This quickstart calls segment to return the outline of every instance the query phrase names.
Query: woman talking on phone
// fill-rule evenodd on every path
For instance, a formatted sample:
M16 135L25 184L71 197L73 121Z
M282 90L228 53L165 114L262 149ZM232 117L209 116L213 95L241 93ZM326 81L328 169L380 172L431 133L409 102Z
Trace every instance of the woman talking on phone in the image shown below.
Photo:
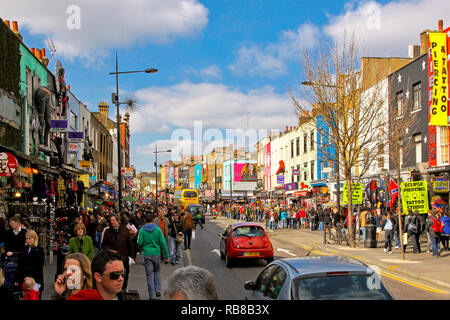
M63 274L58 276L54 285L54 293L51 298L53 300L66 300L67 298L81 290L90 289L93 287L91 268L91 263L88 257L80 252L67 255L64 263Z

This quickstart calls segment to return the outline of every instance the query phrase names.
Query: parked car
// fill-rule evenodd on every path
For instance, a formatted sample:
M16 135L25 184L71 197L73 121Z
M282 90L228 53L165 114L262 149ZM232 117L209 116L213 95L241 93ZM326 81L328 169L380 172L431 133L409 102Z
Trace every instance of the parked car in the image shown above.
M187 207L188 213L190 213L195 220L197 216L200 215L201 217L200 219L203 224L205 224L205 210L203 206L199 204L189 204Z
M354 259L335 256L314 256L310 257L290 258L273 261L262 270L255 281L248 281L243 285L247 292L246 299L251 300L393 300L393 297L383 284L380 277L373 270L363 263Z
M220 245L220 255L222 259L225 259L226 267L231 267L234 261L240 259L265 259L269 263L273 261L273 246L265 230L259 225L255 223L236 223L228 226L223 234L218 234L221 238Z

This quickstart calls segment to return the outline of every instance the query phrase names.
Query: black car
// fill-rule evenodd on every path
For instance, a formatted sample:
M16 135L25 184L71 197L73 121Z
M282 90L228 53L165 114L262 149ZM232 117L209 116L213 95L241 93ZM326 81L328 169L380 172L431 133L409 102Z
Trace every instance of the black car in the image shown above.
M191 204L187 206L188 213L191 214L194 220L199 218L198 217L200 216L200 220L204 225L205 223L205 210L203 206L199 204Z

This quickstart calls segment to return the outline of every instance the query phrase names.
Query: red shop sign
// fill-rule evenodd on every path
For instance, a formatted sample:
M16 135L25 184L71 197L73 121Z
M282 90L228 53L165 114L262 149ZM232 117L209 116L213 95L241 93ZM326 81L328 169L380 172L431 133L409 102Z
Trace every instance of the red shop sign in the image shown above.
M18 168L18 164L17 160L14 156L9 153L5 152L1 152L0 155L0 176L8 177L9 176L14 175Z

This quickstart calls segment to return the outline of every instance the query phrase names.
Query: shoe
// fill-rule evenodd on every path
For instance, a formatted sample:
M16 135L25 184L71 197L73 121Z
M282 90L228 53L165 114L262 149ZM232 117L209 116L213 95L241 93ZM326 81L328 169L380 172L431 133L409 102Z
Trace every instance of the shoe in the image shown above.
M387 252L390 254L392 254L392 251Z
M384 253L388 252L387 251L386 247L385 249L384 247Z
M173 265L175 265L175 262L173 261L169 262Z
M160 292L156 292L156 297L160 297L161 295L161 293Z
M432 251L428 250L426 250L427 253L428 251L428 253Z
M399 246L395 246L395 249L399 249Z
M176 261L175 260L175 264L178 264L180 262Z

